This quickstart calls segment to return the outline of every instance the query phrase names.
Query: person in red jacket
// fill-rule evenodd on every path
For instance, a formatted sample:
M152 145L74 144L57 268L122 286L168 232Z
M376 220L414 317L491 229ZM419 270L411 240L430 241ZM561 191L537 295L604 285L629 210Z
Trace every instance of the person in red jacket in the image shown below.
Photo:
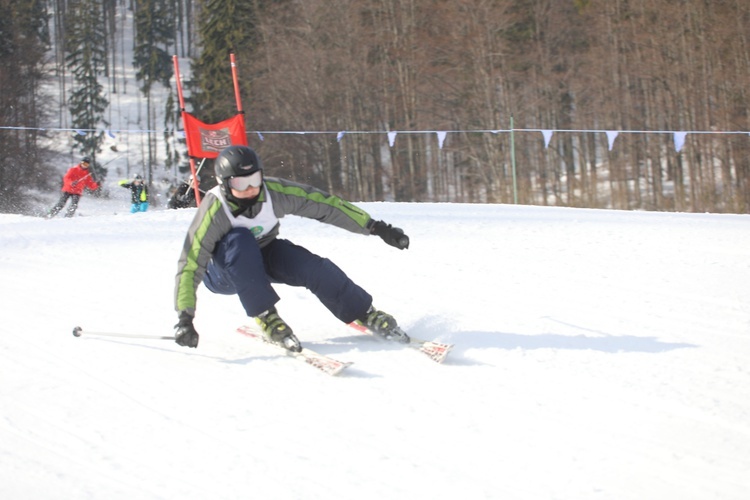
M99 184L92 179L92 174L90 170L90 157L83 157L81 162L68 170L63 178L63 184L61 197L56 204L48 213L47 218L51 218L57 215L65 205L69 197L72 201L66 212L65 217L72 217L77 209L79 200L85 188L95 190L99 188Z

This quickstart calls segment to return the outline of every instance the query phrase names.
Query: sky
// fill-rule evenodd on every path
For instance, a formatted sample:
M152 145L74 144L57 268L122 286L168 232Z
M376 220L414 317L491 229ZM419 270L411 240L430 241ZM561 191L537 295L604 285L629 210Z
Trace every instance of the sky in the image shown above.
M400 252L379 240L292 216L282 219L281 236L335 261L413 336L456 344L444 365L436 364L419 353L360 334L335 319L309 291L279 285L279 311L305 346L354 365L333 378L235 332L249 321L236 297L215 295L199 287L196 327L201 336L198 349L187 349L167 340L72 335L72 330L170 336L177 319L173 306L174 276L183 239L196 209L168 210L161 206L142 214L129 214L128 192L111 180L111 200L83 196L77 217L48 219L0 213L0 304L0 497L18 499L203 499L208 498L341 499L745 499L750 488L750 258L750 216L658 213L519 206L421 203L360 203L372 216L403 228L411 238L411 248Z

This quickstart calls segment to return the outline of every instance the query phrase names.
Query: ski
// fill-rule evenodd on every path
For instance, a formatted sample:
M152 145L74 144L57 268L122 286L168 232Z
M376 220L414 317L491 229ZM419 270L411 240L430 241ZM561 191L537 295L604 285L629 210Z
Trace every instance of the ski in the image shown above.
M324 355L307 348L303 347L300 352L294 352L284 348L267 340L265 336L249 325L244 325L237 328L237 332L245 336L261 342L279 351L288 356L301 361L329 375L334 376L339 374L345 369L353 364L352 362L343 362Z
M452 344L448 344L427 340L423 340L412 337L406 334L410 339L408 343L400 343L396 341L391 342L396 345L401 345L418 351L426 355L432 360L438 363L442 363L454 346ZM379 339L382 338L363 325L353 322L348 325L361 333L369 334Z

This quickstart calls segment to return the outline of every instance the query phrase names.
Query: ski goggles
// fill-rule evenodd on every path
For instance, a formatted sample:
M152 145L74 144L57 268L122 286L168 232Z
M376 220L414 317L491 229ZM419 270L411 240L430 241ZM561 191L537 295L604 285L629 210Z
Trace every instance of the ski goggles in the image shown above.
M260 170L251 174L243 176L235 176L229 178L229 186L233 189L239 191L244 191L250 187L256 188L261 186L263 177L262 178L262 173Z

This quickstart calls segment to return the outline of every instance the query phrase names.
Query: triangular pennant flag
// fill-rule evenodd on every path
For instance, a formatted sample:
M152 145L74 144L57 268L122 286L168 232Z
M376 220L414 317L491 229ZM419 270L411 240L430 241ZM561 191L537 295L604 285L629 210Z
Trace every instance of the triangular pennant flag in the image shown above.
M447 133L443 131L438 131L437 134L439 145L439 149L442 149Z
M78 135L85 136L86 134L86 132L82 130L78 129L75 130L75 131Z
M118 151L117 144L117 142L115 134L110 130L106 130L107 139L104 140L109 143L109 149L116 152Z
M544 139L545 143L545 147L546 149L549 145L553 132L552 130L543 130L540 132L542 132Z
M340 142L343 137L346 133L345 131L339 131L337 135L337 142Z
M617 137L619 133L618 131L606 131L606 133L608 140L608 147L610 151L612 150L614 142Z
M258 135L260 141L264 141L264 139L263 135L259 132L257 132L257 136Z
M390 147L393 147L395 142L395 137L396 139L397 132L388 132L388 139Z
M687 133L688 132L675 132L674 135L674 140L675 148L676 152L680 152L684 144Z
M496 134L500 133L502 131L500 130L491 130L491 133Z

